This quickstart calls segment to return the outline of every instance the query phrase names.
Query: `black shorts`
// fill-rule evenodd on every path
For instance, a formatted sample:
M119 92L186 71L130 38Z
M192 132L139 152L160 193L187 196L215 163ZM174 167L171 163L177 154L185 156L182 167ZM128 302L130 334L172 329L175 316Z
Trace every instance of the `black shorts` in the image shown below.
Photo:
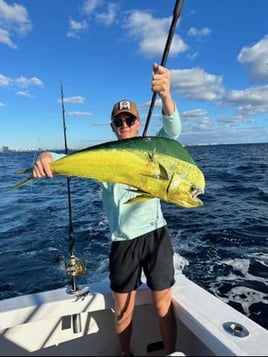
M138 288L141 284L141 276L143 271L146 278L146 283L150 289L155 291L169 288L175 283L174 274L173 249L167 227L163 227L131 240L124 241L112 242L109 258L110 276L110 286L113 291L120 293L129 292Z

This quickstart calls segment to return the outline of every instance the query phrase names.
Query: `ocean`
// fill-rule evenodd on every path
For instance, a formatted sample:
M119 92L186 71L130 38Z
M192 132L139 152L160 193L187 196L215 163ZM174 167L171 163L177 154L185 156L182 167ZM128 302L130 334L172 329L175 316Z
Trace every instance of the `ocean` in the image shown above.
M206 193L200 197L205 205L198 208L188 209L162 202L163 211L168 224L179 267L185 275L199 285L264 327L268 330L268 151L268 143L262 144L245 144L198 146L189 146L188 150L204 173L206 178ZM16 171L31 166L39 152L1 152L0 157L0 190L1 194L0 207L1 220L0 229L0 299L69 286L71 286L71 277L66 273L65 264L69 262L72 243L69 237L69 216L66 178L60 177L39 180L13 191L7 190L11 186L24 179ZM90 180L78 178L71 178L71 207L75 256L87 267L85 273L76 277L77 284L88 284L108 277L109 230L106 217L103 211L98 184Z

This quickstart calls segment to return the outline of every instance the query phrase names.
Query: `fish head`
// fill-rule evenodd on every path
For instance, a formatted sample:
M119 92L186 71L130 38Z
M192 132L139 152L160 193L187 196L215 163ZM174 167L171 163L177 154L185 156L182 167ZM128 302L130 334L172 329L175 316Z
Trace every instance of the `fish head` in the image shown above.
M169 185L167 192L167 201L175 204L185 208L191 208L203 206L203 202L197 197L201 194L204 194L205 190L205 179L203 173L199 169L189 175L185 175L174 173L171 177Z

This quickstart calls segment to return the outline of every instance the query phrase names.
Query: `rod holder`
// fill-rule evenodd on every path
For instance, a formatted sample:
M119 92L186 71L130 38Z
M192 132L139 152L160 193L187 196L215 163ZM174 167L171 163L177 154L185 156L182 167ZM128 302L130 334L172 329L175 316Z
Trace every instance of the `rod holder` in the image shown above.
M223 325L224 330L230 334L234 336L242 338L243 337L245 337L249 335L249 332L247 328L241 324L237 322L229 321L230 322L225 322Z
M81 314L79 313L80 314L76 314L72 315L72 320L73 332L76 333L80 333L82 331Z

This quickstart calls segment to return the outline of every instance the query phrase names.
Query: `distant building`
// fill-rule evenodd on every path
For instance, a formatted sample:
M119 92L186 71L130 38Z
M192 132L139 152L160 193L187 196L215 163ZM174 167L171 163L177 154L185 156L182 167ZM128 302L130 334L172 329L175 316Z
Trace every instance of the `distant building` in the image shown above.
M0 151L5 152L9 152L10 151L8 146L2 146L2 150Z

